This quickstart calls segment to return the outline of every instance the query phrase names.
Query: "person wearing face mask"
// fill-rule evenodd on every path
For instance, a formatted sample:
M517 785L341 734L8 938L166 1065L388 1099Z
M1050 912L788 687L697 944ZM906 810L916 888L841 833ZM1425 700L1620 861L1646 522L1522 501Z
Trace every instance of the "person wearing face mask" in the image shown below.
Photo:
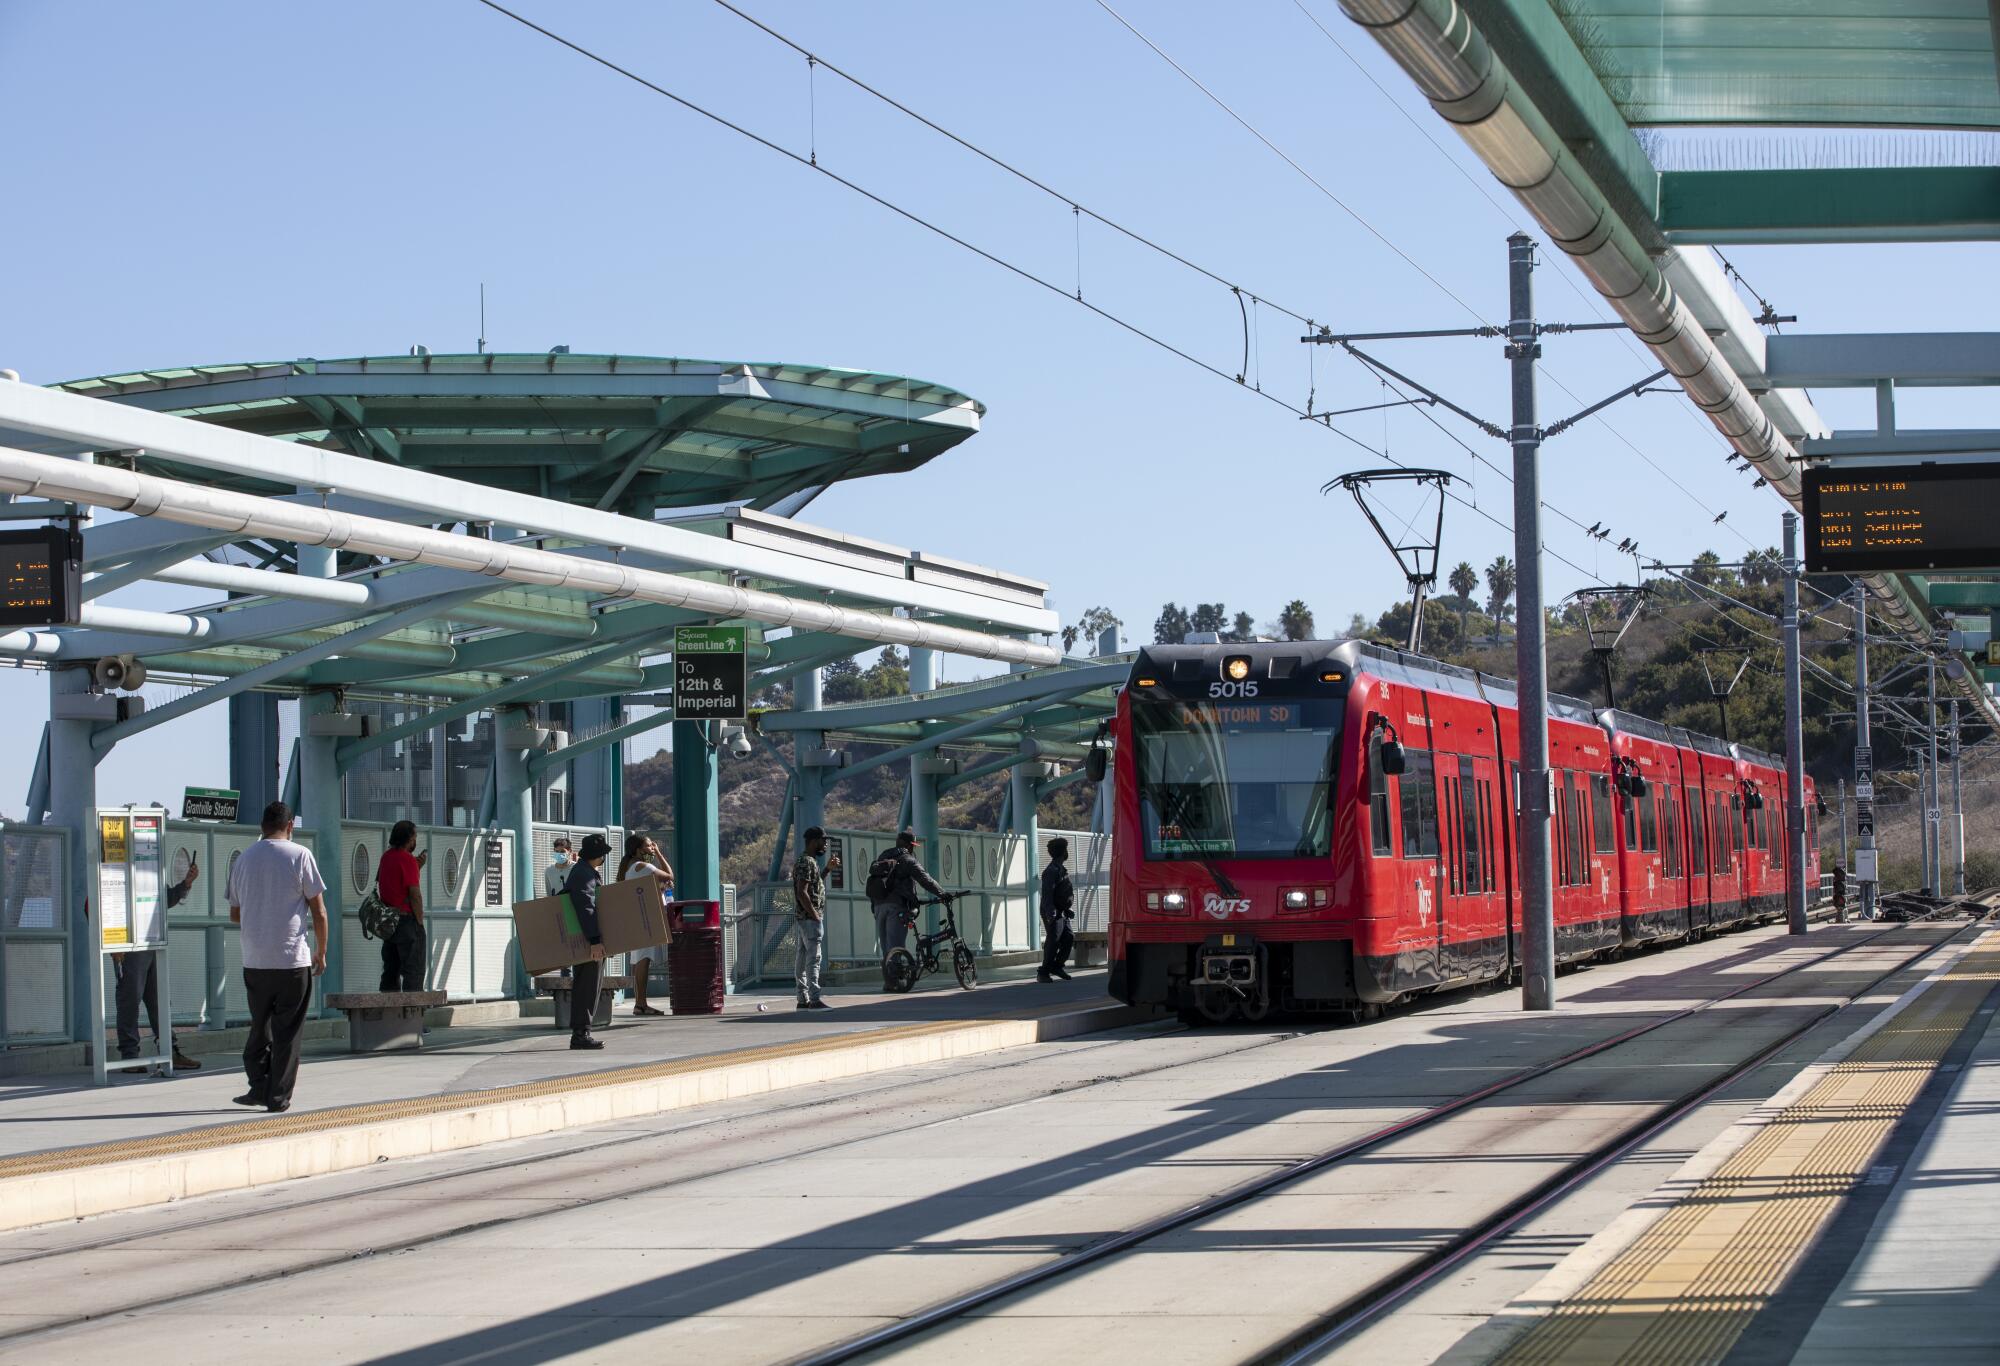
M553 860L543 872L545 895L552 896L560 895L573 868L572 845L566 837L557 837L553 843Z

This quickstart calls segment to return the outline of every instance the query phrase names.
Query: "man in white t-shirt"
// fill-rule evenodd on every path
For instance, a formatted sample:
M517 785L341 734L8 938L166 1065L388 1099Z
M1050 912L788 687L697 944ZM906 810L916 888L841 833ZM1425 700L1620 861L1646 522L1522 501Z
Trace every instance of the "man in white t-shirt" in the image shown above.
M238 855L228 874L227 898L232 920L239 925L243 968L251 1022L243 1057L250 1089L233 1102L278 1113L288 1109L299 1066L301 1031L310 1010L313 978L325 971L329 932L324 883L311 852L291 839L294 815L284 802L271 802L262 813L262 839ZM305 935L309 917L312 935L310 948Z

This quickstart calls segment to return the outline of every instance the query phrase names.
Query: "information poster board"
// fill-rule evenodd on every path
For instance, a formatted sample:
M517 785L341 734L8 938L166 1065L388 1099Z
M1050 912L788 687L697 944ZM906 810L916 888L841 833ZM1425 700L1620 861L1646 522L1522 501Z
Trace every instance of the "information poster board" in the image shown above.
M1806 572L1821 573L1988 568L2000 565L2000 528L1991 511L2000 504L2000 461L1903 465L1845 463L1806 470L1803 482Z
M95 841L90 907L100 961L98 971L91 973L90 1019L103 1019L106 1013L106 978L125 970L127 954L167 949L168 930L162 873L167 812L162 809L99 809L95 814ZM170 1041L161 1038L151 1054L129 1059L109 1059L104 1048L92 1048L93 1075L98 1084L106 1084L111 1070L149 1068L172 1072ZM160 1018L171 1020L170 972L163 958L154 965Z

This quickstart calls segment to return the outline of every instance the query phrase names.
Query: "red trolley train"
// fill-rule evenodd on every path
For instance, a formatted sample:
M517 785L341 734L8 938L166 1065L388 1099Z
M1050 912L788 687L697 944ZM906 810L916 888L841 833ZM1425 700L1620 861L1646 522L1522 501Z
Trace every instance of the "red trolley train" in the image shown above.
M1189 1018L1258 1020L1273 1011L1369 1014L1411 995L1510 976L1520 968L1520 896L1514 819L1519 754L1512 681L1353 641L1164 646L1140 651L1114 717L1115 850L1111 878L1110 980L1115 997L1176 1008ZM1784 914L1783 762L1752 750L1569 698L1552 697L1549 722L1556 957L1569 963L1647 943L1697 940L1715 930ZM1816 846L1808 815L1809 884L1817 885Z

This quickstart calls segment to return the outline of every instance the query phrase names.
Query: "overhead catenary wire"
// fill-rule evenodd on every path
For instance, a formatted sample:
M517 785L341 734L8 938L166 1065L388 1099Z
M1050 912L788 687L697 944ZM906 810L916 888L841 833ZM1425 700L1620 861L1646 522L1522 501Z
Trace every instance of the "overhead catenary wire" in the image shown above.
M970 240L775 141L737 123L528 18L494 0L476 2L580 56L724 128L829 179L899 217L1023 279L1072 302L1116 326L1198 368L1301 417L1308 416L1302 408L1269 391L1255 390L1234 375L1090 300L1077 298L1073 291ZM1399 467L1405 466L1351 433L1324 421L1315 424L1373 457ZM1513 531L1510 523L1453 494L1454 500L1502 530ZM1546 546L1545 552L1581 576L1602 583L1600 576ZM1295 320L1312 322L1288 308L1280 309ZM822 59L818 64L840 75L836 68ZM1220 282L1223 278L1203 269L1202 273Z
M958 146L1071 209L1077 227L1075 300L1082 303L1080 219L1084 214L1125 237L1232 291L1241 307L1247 294L1251 311L1266 306L1310 327L1317 325L1309 314L1278 302L1176 252L1148 236L1097 211L842 68L728 0L714 0L717 5L769 37ZM1097 0L1103 9L1358 223L1477 319L1481 314L1333 192L1103 0ZM1592 417L1665 480L1712 518L1716 509L1687 488L1603 415ZM1490 204L1512 223L1516 221L1486 192L1358 62L1354 62L1372 84ZM1260 356L1256 355L1259 336L1246 313L1243 370L1236 378L1261 393ZM1511 486L1512 473L1478 455L1469 444L1457 442L1473 459L1487 465ZM1564 273L1557 276L1602 319L1603 310ZM1330 42L1353 62L1352 56L1299 1L1293 0ZM1579 404L1584 401L1544 365L1549 381ZM1544 506L1581 530L1587 524L1544 501ZM1621 343L1636 356L1640 355L1628 334L1619 332ZM1477 509L1476 497L1470 502L1453 495L1462 506ZM1450 436L1448 429L1426 414L1431 425ZM1753 544L1739 527L1728 529L1749 544ZM1558 560L1583 573L1573 562L1551 551Z

